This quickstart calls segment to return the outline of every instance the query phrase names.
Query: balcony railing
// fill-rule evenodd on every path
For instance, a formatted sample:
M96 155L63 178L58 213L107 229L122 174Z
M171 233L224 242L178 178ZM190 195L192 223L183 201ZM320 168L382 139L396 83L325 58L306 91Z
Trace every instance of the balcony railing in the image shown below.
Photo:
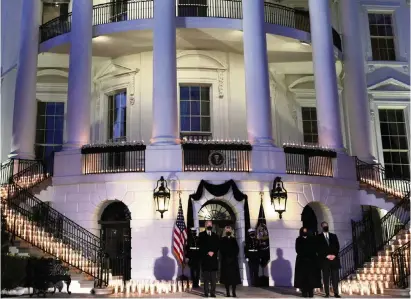
M286 170L288 174L296 174L314 176L318 176L333 177L333 163L332 159L336 157L336 152L330 149L316 147L312 146L296 145L284 145L284 150L286 158Z
M203 172L207 172L211 171L216 172L250 172L251 153L252 147L248 142L234 142L198 141L185 141L182 143L183 153L183 171Z
M82 162L83 174L121 173L128 172L145 172L145 151L146 147L144 144L132 142L122 142L120 143L114 143L90 145L83 146L81 150L82 156Z
M94 6L93 9L93 25L99 25L130 20L145 19L153 18L153 0L124 0L122 1L114 1ZM242 19L242 0L178 0L176 11L176 16L181 17L207 17L237 19ZM310 25L309 14L307 11L299 10L272 3L265 2L265 22L271 24L298 29L306 32L310 32ZM70 32L72 18L70 13L67 15L58 17L44 24L40 28L40 36L41 42L43 42L57 36ZM341 37L333 28L333 43L340 51L342 48L341 41Z

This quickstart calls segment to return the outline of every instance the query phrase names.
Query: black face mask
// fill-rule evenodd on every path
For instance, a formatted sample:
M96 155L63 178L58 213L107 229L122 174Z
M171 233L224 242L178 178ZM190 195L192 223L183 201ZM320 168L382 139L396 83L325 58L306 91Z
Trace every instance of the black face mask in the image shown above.
M210 231L212 230L212 226L207 226L207 230Z
M302 232L302 236L304 237L308 236L308 233L306 232Z
M226 232L226 236L231 236L232 233L230 232Z
M252 238L255 238L255 234L250 234L251 239Z
M328 232L329 231L329 227L328 226L324 226L323 229L324 232Z

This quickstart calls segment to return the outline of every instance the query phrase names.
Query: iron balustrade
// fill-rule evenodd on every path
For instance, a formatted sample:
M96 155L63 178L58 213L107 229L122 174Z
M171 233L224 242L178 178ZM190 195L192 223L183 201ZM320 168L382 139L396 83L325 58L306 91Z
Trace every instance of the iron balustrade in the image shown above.
M81 149L83 174L94 174L113 173L136 172L145 172L145 151L146 147L144 144L130 143L124 142L126 143L116 143L101 145L91 145L85 146Z
M230 143L223 143L211 141L200 142L196 141L193 142L189 141L182 143L183 153L183 171L204 172L210 171L219 172L249 172L251 169L250 165L251 159L251 154L252 146L248 143L238 143L234 142Z
M357 180L369 186L385 193L388 195L399 198L403 198L405 196L410 193L410 181L403 179L392 179L387 177L386 170L379 164L373 164L367 163L356 158Z
M113 1L97 5L93 7L93 26L124 21L142 19L148 19L153 18L153 0L124 0L122 1ZM176 11L176 16L181 17L206 17L219 18L242 19L242 0L178 0ZM310 33L310 26L309 13L306 11L295 9L277 4L265 2L265 22L269 24L273 24L305 31ZM60 35L70 32L71 30L72 15L70 14L58 17L40 26L40 41L43 42ZM342 49L342 42L340 34L332 27L333 45L341 51Z
M342 280L355 272L355 270L371 260L372 257L377 255L378 251L383 249L400 231L406 228L410 220L410 198L408 194L386 214L381 219L375 219L372 214L372 210L370 210L366 213L361 221L352 221L352 226L353 242L348 245L340 251L340 259L343 267L340 271L340 279Z
M296 174L314 176L318 176L333 177L333 158L336 158L336 152L332 150L311 147L297 146L284 146L284 150L286 158L286 172L289 174Z
M7 186L8 194L7 198L2 200L2 214L12 216L18 215L8 225L7 230L12 233L13 238L17 237L39 248L45 252L60 259L66 263L74 267L95 278L96 285L101 286L108 284L108 270L105 266L105 257L103 244L99 238L89 231L82 227L30 193L13 182ZM55 247L50 245L50 242L33 241L40 236L35 234L37 232L42 231L41 237L50 236L49 240L57 240L61 245L67 246L71 251L67 250L56 251ZM72 257L72 252L77 253L88 260L88 264L82 263Z
M391 255L394 280L394 284L398 287L404 289L409 287L410 265L410 240L408 242L394 251Z

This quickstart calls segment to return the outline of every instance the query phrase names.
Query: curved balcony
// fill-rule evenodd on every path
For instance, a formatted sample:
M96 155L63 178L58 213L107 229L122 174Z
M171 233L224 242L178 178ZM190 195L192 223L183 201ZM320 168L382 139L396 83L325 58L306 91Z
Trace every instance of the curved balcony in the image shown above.
M133 20L153 18L153 0L131 0L122 2L111 2L93 6L93 26L98 25ZM242 19L242 4L241 0L197 0L195 5L186 0L178 0L176 11L176 17L204 17L217 18ZM265 23L272 24L292 28L310 33L310 21L308 12L294 9L273 3L265 2ZM63 34L70 32L71 28L72 15L70 14L58 17L40 26L40 41L43 42ZM333 27L332 32L334 46L341 51L342 47L341 38L337 31Z

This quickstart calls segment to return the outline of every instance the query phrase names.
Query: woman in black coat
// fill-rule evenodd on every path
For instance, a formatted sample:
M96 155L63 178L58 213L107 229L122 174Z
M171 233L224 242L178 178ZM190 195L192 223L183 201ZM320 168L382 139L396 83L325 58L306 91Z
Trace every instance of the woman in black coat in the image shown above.
M303 227L300 230L300 236L296 240L295 248L297 254L295 266L294 287L301 289L302 295L304 297L313 297L314 288L321 288L321 274L319 267L318 267L316 239L312 236L308 236L308 232L307 228Z
M236 239L233 235L232 228L228 225L225 229L223 236L220 242L221 264L221 271L220 282L226 286L227 297L230 297L229 287L232 286L232 296L236 298L236 285L241 284L241 280L238 262L239 247Z

